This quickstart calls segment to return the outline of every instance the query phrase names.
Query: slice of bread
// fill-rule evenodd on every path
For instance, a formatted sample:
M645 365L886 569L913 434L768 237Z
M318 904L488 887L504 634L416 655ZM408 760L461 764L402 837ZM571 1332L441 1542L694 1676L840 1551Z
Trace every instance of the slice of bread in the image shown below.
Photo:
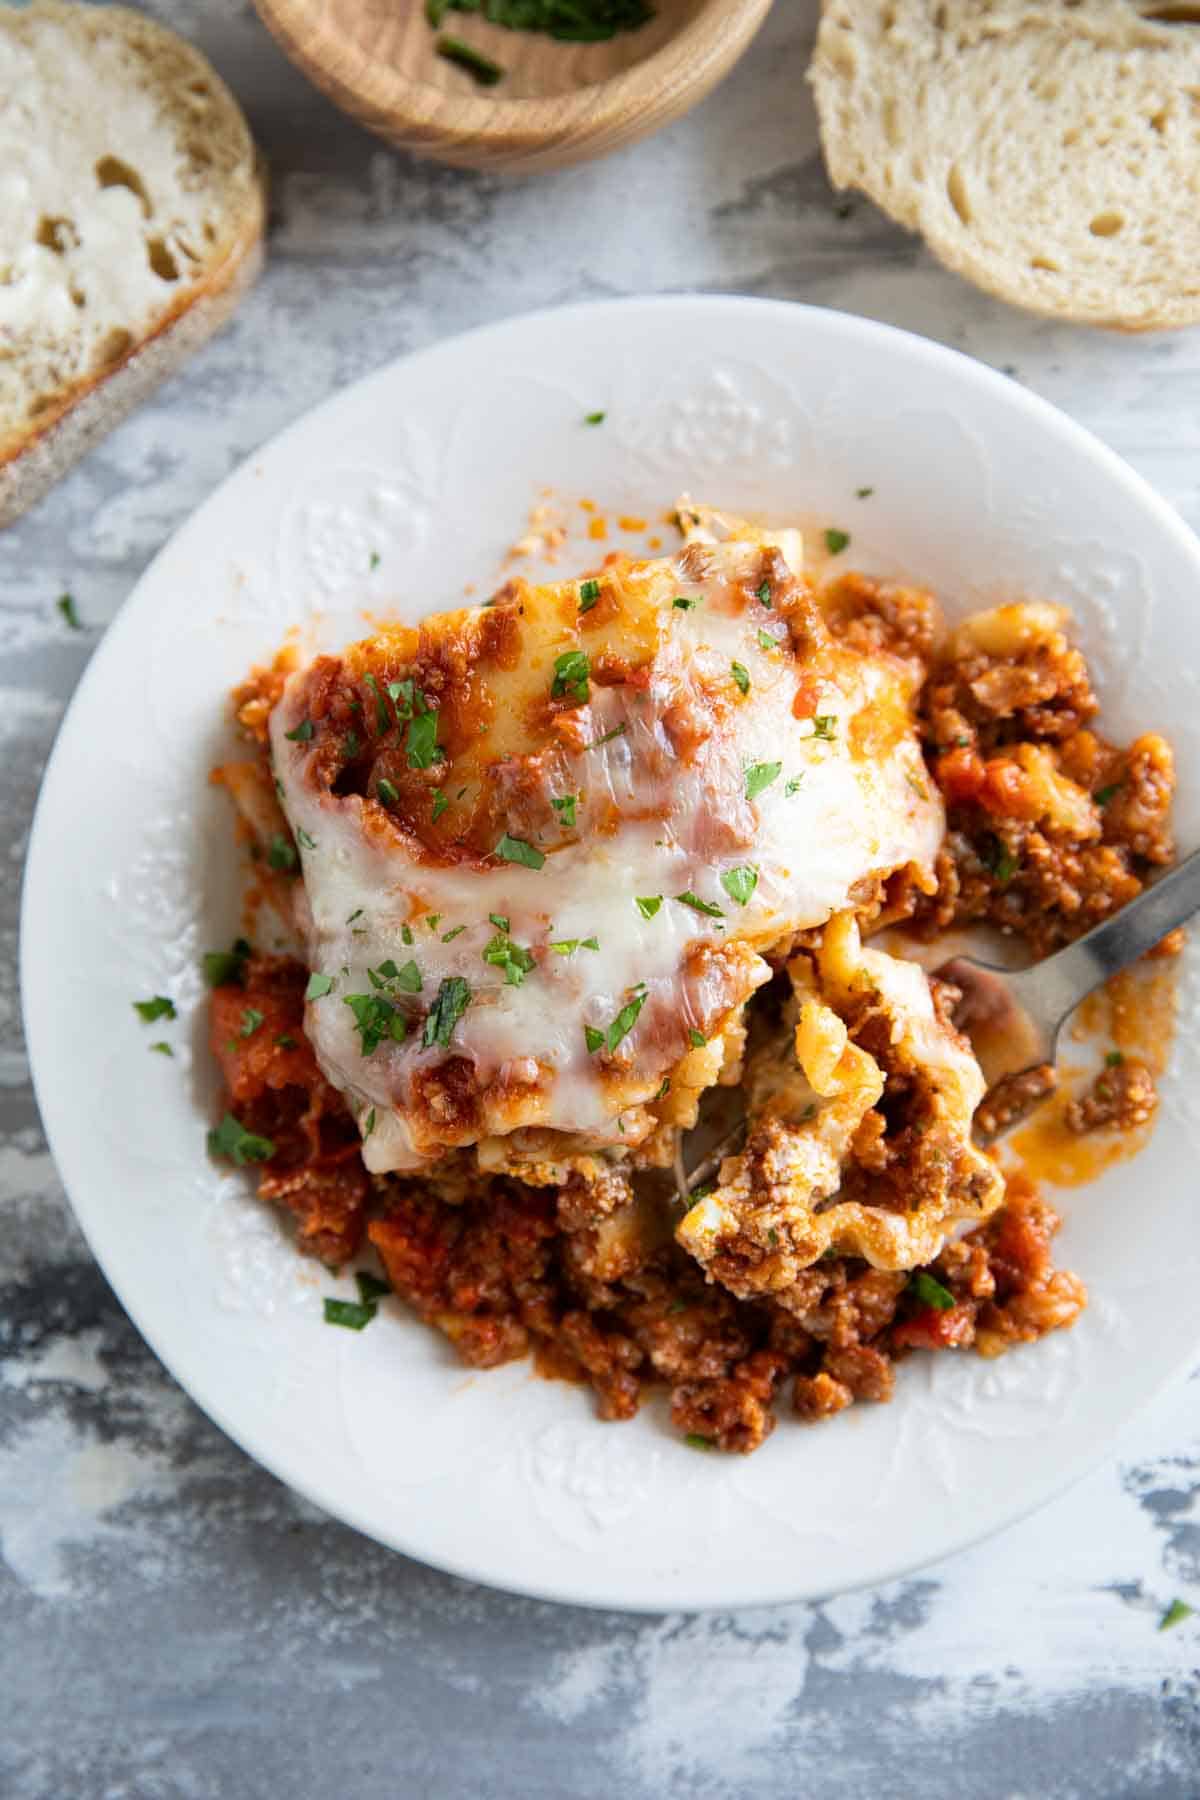
M811 73L829 176L838 188L859 187L902 224L920 233L943 263L997 296L1046 315L1134 331L1200 322L1200 6L1102 0L825 0Z
M172 33L125 7L39 0L24 10L0 4L0 527L20 515L100 437L225 321L260 268L265 211L264 190L249 129L233 97L204 57Z

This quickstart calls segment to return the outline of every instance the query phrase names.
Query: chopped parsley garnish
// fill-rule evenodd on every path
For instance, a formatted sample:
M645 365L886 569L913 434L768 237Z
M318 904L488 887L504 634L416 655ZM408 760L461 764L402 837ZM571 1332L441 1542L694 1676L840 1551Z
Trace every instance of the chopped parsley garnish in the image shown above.
M369 568L372 573L379 567L381 558L378 551L372 550L369 559Z
M731 664L731 671L735 682L740 690L744 694L748 693L751 685L749 672L740 662L734 661Z
M375 1128L376 1120L376 1109L372 1107L366 1117L363 1130L363 1136L364 1140L370 1136Z
M747 768L745 774L746 797L752 801L777 779L782 769L782 762L756 763Z
M314 727L311 719L305 718L295 729L284 734L287 740L295 742L306 742L312 739L314 735Z
M74 598L69 592L64 592L58 599L56 603L58 611L68 626L74 630L84 629L78 615Z
M675 896L676 901L705 916L716 918L723 918L723 909L715 904L705 901L689 889L680 894Z
M586 653L578 649L566 651L556 658L551 689L551 698L569 697L575 704L582 705L588 701L590 693L589 679L590 669L589 659Z
M872 486L864 486L856 489L856 496L860 499L864 499L872 496L875 490Z
M827 528L824 533L824 540L829 554L834 555L838 554L850 544L850 535L843 530L835 528Z
M684 1441L687 1446L693 1449L705 1451L711 1451L714 1447L714 1441L696 1432L690 1432L685 1435Z
M785 796L792 797L801 788L803 781L803 774L791 777L785 785Z
M626 722L622 722L611 730L590 742L586 747L589 750L595 749L624 734L628 728Z
M299 856L294 844L284 833L277 833L272 836L267 849L267 860L271 869L280 872L295 871L299 862Z
M1096 804L1102 808L1106 807L1123 785L1123 781L1119 780L1097 790L1093 796Z
M275 1145L272 1140L251 1133L228 1111L219 1125L207 1133L207 1143L209 1154L228 1158L241 1168L250 1162L265 1162L275 1154Z
M837 731L837 719L835 715L816 715L813 719L813 737L818 740L831 741L835 739Z
M436 39L435 50L440 57L462 68L481 86L494 86L504 78L505 68L460 38L444 35Z
M289 1050L297 1048L297 1040L289 1034L283 1033L276 1036L273 1041L276 1046Z
M246 1039L252 1036L263 1023L264 1016L262 1012L254 1008L248 1007L243 1009L238 1034L240 1038Z
M549 946L554 952L560 955L569 955L581 948L598 951L600 947L598 938L593 936L583 939L569 939L553 941Z
M590 1054L603 1047L612 1053L633 1028L648 996L644 990L635 994L618 1012L606 1031L598 1031L589 1026L585 1026L585 1041Z
M415 683L413 677L404 680L387 683L387 692L394 705L398 721L405 721L411 718L416 708Z
M468 928L464 925L459 925L442 935L441 940L443 944L451 942L460 935Z
M392 1290L388 1282L377 1277L371 1271L355 1271L354 1278L362 1303L368 1303L390 1295Z
M916 1296L923 1304L940 1311L950 1310L956 1304L954 1296L945 1286L925 1271L918 1271L913 1277L909 1285Z
M401 925L401 938L403 943L407 946L411 946L414 941L413 934L410 926L406 923Z
M527 867L533 870L541 870L546 860L544 854L525 840L512 836L506 832L497 843L494 853L505 861Z
M472 993L469 983L460 975L443 979L432 1007L426 1018L422 1042L425 1049L437 1044L448 1048L455 1027L470 1004Z
M770 633L763 629L759 629L757 633L757 640L760 647L765 651L773 651L779 647L779 641Z
M405 992L416 993L422 991L422 978L420 970L414 959L410 960L395 971L393 978L400 989Z
M440 913L430 913L425 916L424 922L426 926L431 932L436 931L438 925L443 915Z
M346 995L343 1002L351 1009L360 1038L363 1056L372 1054L385 1037L398 1042L403 1040L407 1033L407 1019L390 1000L377 993Z
M584 423L589 426L597 426L603 423L607 415L602 409L585 415Z
M431 812L432 821L436 822L445 811L449 809L450 803L444 793L439 790L434 797Z
M443 758L443 753L437 742L438 714L436 710L426 710L415 715L409 725L406 743L407 759L410 768L426 770Z
M325 1297L323 1304L324 1323L360 1331L377 1315L377 1305L372 1302L357 1302Z
M690 1043L693 1048L705 1047L708 1041L702 1032L694 1027L690 1027L688 1034Z
M664 1077L659 1089L654 1097L655 1101L661 1100L670 1092L671 1086L671 1082L669 1077Z
M177 1015L174 1003L166 996L156 995L150 999L132 1003L135 1010L143 1021L148 1023L163 1018L174 1020Z
M495 926L498 931L506 933L510 930L510 921L508 917L494 913L488 914L489 922Z
M1106 1053L1105 1060L1106 1066L1113 1068L1122 1066L1124 1062L1124 1058L1123 1053L1119 1050L1112 1050Z
M310 850L316 849L316 841L304 828L297 826L295 835L297 840L301 847Z
M635 897L635 903L641 915L647 919L653 918L659 911L663 902L662 895L647 897Z
M312 1001L325 996L331 991L334 985L334 977L323 973L315 972L310 975L305 991L304 997L306 1001Z
M581 583L579 589L579 612L583 613L591 609L600 599L601 587L599 580L589 579Z
M374 674L369 672L364 675L364 683L374 696L376 707L376 730L382 736L390 731L393 722L387 703L382 694Z
M1019 870L1019 860L998 837L992 836L979 851L980 860L1002 886L1008 884Z
M749 865L732 868L721 875L721 885L736 903L743 906L747 904L754 892L758 882L758 871Z
M386 806L393 806L399 801L399 792L393 783L384 776L377 781L377 798Z
M526 974L536 967L535 959L527 948L514 943L506 932L498 932L483 949L482 956L485 963L504 970L506 985L520 986Z
M340 754L344 761L350 761L358 755L361 748L361 741L356 731L351 729L347 734L341 745Z
M251 954L251 945L243 938L238 938L230 950L205 953L202 960L203 975L208 986L214 988L231 985L240 985L243 979L246 962Z
M1176 1597L1172 1602L1160 1620L1157 1630L1162 1631L1170 1629L1192 1616L1194 1608Z
M173 1057L173 1048L168 1042L159 1040L150 1045L150 1051L170 1057Z
M673 609L688 611L697 608L701 601L697 598L691 598L677 594L673 600Z
M587 43L611 39L619 31L637 29L653 17L653 10L646 0L425 0L426 19L435 29L441 26L448 12L481 13L492 23L515 29L543 32L560 41Z
M764 580L756 590L756 597L763 606L770 608L772 604L772 588L769 580Z
M564 828L570 829L575 827L578 796L572 794L552 798L552 806L557 813Z

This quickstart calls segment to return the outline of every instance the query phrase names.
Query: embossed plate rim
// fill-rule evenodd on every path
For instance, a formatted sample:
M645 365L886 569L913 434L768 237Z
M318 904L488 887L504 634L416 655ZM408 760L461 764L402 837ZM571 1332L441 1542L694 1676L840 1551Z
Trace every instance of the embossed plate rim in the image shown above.
M856 1410L817 1433L782 1425L766 1449L746 1464L696 1456L662 1436L650 1415L623 1427L594 1422L583 1394L517 1377L465 1379L440 1364L425 1334L394 1319L349 1345L312 1323L299 1273L279 1312L227 1318L194 1276L209 1275L210 1226L236 1240L262 1215L203 1159L204 1084L160 1085L192 1068L148 1057L128 1021L129 1001L159 965L136 960L95 968L77 942L103 930L92 915L133 876L104 852L132 846L153 896L160 853L146 832L186 813L186 854L172 870L176 884L203 860L203 799L170 791L208 747L185 738L161 785L134 736L109 771L111 806L88 813L79 774L102 771L104 734L132 733L138 719L170 745L171 689L156 714L156 677L194 656L200 680L210 641L253 643L323 597L296 598L286 544L266 546L260 515L276 505L280 530L301 528L279 489L289 468L320 465L410 406L428 441L408 448L389 505L411 525L413 570L425 553L415 508L445 506L436 481L457 458L469 470L471 449L453 434L484 378L503 396L512 370L533 394L516 460L531 489L571 455L594 467L644 455L657 470L697 456L693 413L668 406L672 370L707 369L731 461L759 427L777 490L795 478L797 446L807 442L814 488L830 478L817 453L826 434L833 463L888 437L894 407L941 457L926 482L931 527L959 477L953 464L979 459L979 530L1015 537L990 500L999 442L1033 490L1020 528L1046 503L1040 490L1062 479L1074 500L1094 492L1099 525L1070 543L1069 567L1099 571L1108 512L1135 517L1138 548L1110 545L1118 594L1139 558L1200 589L1200 545L1173 511L1107 448L1040 399L959 353L873 321L785 302L698 296L594 303L507 320L400 360L333 397L248 459L175 534L143 576L85 672L49 762L28 851L22 910L22 986L33 1076L51 1147L90 1245L137 1326L189 1394L251 1455L319 1505L382 1542L456 1574L541 1598L643 1610L791 1601L891 1578L972 1542L1035 1508L1101 1458L1129 1417L1196 1359L1196 1331L1153 1346L1159 1362L1104 1415L1095 1392L1087 1428L1067 1417L1077 1371L1148 1316L1141 1287L1094 1287L1095 1312L1074 1332L1007 1359L1014 1390L991 1402L962 1363L937 1375L906 1367L891 1408ZM519 1439L481 1451L475 1512L452 1491L465 1485L449 1440L440 1477L372 1463L344 1401L340 1370L350 1382L427 1381L447 1396L448 1422L512 1417ZM849 1524L800 1519L816 1473L835 1486L840 1468L908 1493L907 1537L872 1528L870 1506ZM604 403L621 380L646 406L606 436L571 437L563 418ZM1038 1461L1007 1493L974 1480L960 1501L962 1469L1013 1467L995 1439ZM1055 1390L1063 1418L1040 1421L1049 1443L1028 1442L1022 1384ZM317 1382L305 1437L293 1434L287 1377ZM113 1146L101 1130L123 1110L148 1141ZM277 1407L257 1413L249 1395L256 1373L279 1379ZM1147 1153L1145 1187L1171 1133L1185 1130L1172 1116ZM644 1465L649 1495L627 1501L621 1482ZM186 1123L176 1174L158 1147ZM179 975L180 1010L193 1022L200 995ZM738 414L737 368L762 398ZM184 696L198 721L221 684ZM1167 696L1181 677L1164 657L1153 671ZM120 783L131 778L146 815L133 815ZM98 907L78 905L96 866ZM284 610L271 620L252 611L260 595ZM775 348L769 369L752 362L759 343ZM84 1092L96 1118L81 1126Z

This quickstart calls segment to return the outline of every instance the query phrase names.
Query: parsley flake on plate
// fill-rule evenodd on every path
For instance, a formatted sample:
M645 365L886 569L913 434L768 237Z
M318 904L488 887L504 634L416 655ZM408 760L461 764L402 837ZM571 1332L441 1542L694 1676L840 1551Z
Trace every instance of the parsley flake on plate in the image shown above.
M64 592L58 599L56 603L57 609L67 625L74 630L82 630L83 626L76 609L76 604L72 593Z
M847 548L850 542L850 535L843 530L835 528L827 528L824 533L824 539L829 555L837 555Z
M460 976L451 976L442 980L433 1004L426 1018L422 1041L424 1047L429 1048L437 1044L448 1049L455 1027L469 1006L473 992L467 980Z
M267 849L267 860L270 868L278 872L292 872L298 867L299 857L295 846L291 839L282 833L275 833L270 840Z
M694 1027L690 1027L688 1033L689 1041L693 1048L705 1047L708 1041L702 1032Z
M769 609L772 605L772 588L769 580L764 580L756 590L756 597L761 604Z
M238 1036L243 1039L251 1037L263 1023L264 1016L262 1012L254 1008L247 1007L243 1009L239 1026Z
M355 1019L355 1027L359 1034L363 1056L370 1056L385 1038L398 1042L403 1040L407 1034L407 1018L390 1000L378 993L345 995L344 1002L351 1010Z
M174 1052L172 1047L168 1042L159 1040L153 1043L149 1046L151 1051L168 1057L173 1057Z
M437 742L438 714L435 708L417 713L409 724L406 745L407 760L410 768L425 770L443 758L443 752Z
M357 1302L325 1297L323 1304L323 1315L325 1323L357 1331L361 1331L376 1315L378 1309L374 1302Z
M175 1005L167 996L155 995L150 1000L132 1002L134 1009L145 1023L153 1022L160 1018L174 1020L177 1016Z
M758 882L758 871L754 867L747 865L733 868L726 871L720 877L722 887L738 905L746 906L754 892Z
M251 946L243 937L234 941L231 950L205 953L201 961L205 983L212 988L230 985L240 985L243 980L246 962L251 954Z
M924 1271L918 1271L909 1283L910 1288L924 1305L943 1311L953 1308L956 1304L954 1296L943 1284Z
M635 897L635 903L642 917L649 919L655 917L661 908L664 898L660 895L647 897Z
M477 85L488 87L494 86L503 80L506 72L502 66L462 39L444 34L436 40L435 49L439 56L461 68L473 78Z
M590 664L587 654L583 650L571 649L559 655L555 661L551 690L551 698L569 697L576 705L586 704L590 694L589 682Z
M746 668L739 661L732 661L731 666L731 671L734 680L743 695L749 692L751 684L750 675Z
M314 728L311 719L305 718L295 729L284 734L287 740L295 742L306 742L312 739L314 735Z
M585 1027L585 1038L590 1052L603 1046L611 1053L633 1029L648 996L644 991L635 994L619 1011L605 1032L597 1034L589 1027Z
M589 610L599 601L601 590L601 583L595 579L588 579L581 583L579 589L579 609L580 614Z
M689 611L698 607L701 601L697 598L691 598L677 594L673 600L673 608L678 610Z
M541 870L546 859L543 853L525 840L513 836L506 832L496 845L494 853L505 861L527 867L533 870Z
M782 762L760 763L751 764L745 771L745 785L746 797L751 800L755 799L777 779L782 769Z
M272 1140L249 1132L232 1114L227 1112L219 1125L207 1133L207 1144L210 1155L228 1158L241 1168L250 1162L265 1162L275 1154L275 1145Z
M705 916L715 918L723 918L723 909L719 906L702 899L689 889L675 896L676 901Z
M438 790L435 794L432 804L431 813L432 822L436 822L449 807L450 803L444 793Z
M482 958L488 965L504 969L506 985L521 986L526 975L536 967L535 959L528 949L513 942L506 932L498 932L482 950Z
M585 415L584 419L584 423L589 426L597 426L603 423L606 417L606 413L602 410L598 410Z
M813 737L818 740L827 741L832 741L836 738L837 728L837 719L835 715L815 715L813 719Z
M304 997L306 1001L313 1001L325 996L330 993L334 985L334 977L320 972L313 972L310 976L305 991Z
M578 796L571 794L562 796L553 797L551 803L554 810L558 813L561 823L565 829L571 829L575 827L578 801Z

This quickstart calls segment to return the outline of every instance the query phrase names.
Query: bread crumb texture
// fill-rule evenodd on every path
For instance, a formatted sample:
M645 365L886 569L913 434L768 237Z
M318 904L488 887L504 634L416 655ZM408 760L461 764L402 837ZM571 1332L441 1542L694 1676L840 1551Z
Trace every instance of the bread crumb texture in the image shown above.
M835 186L861 189L901 224L921 234L941 261L990 292L1043 314L1136 331L1200 322L1200 5L1134 5L1131 0L1059 0L1055 4L1000 0L826 0L811 71L827 165Z
M228 268L260 236L262 203L251 136L237 104L204 57L170 32L127 8L40 1L25 10L0 7L0 463L15 456L84 394L205 294L228 280Z

